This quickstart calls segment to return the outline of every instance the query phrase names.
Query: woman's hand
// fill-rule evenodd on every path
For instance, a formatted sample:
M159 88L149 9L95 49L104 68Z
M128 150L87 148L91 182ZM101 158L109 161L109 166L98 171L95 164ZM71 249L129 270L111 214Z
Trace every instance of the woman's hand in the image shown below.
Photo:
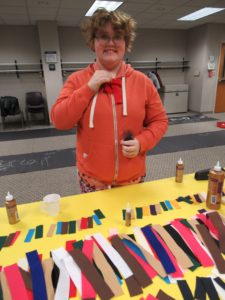
M122 148L122 152L124 156L128 158L132 158L136 157L139 153L140 149L140 145L139 141L135 138L134 139L126 141L122 140L121 142Z
M112 73L109 72L104 70L96 70L92 77L91 78L88 83L88 85L93 91L97 92L102 84L108 82L110 82L112 79L113 78Z

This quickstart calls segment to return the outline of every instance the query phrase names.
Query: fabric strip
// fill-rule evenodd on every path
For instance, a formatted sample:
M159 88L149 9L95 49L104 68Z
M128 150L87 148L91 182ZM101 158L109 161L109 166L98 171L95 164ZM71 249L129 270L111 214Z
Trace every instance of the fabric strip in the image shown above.
M220 252L220 251L209 233L208 232L205 226L198 224L200 225L196 225L196 226L200 233L203 239L206 246L211 254L219 272L224 274L225 272L225 262Z
M7 279L8 285L10 289L10 294L11 292L12 299L21 300L29 300L25 285L23 279L21 275L18 267L17 264L13 264L4 268L5 275Z
M135 256L131 255L129 251L127 251L127 250L121 239L120 239L118 235L114 235L111 239L111 242L113 246L119 253L131 269L134 275L138 282L142 287L146 287L151 284L152 281L151 280L146 272L137 261L134 257Z
M162 226L158 225L153 225L152 227L157 231L170 249L173 254L177 260L179 264L183 269L187 269L193 266L193 264L189 257L186 254L175 242L165 229Z
M10 290L5 274L4 270L3 269L0 273L1 281L2 290L3 298L5 300L12 300L12 296L11 295Z
M29 229L29 230L26 236L24 241L25 243L30 242L35 232L35 230L33 229Z
M82 229L87 229L88 225L88 221L87 218L82 217L81 219L80 228L80 229L84 230Z
M76 233L76 222L74 219L73 221L69 221L69 228L68 233L71 234Z
M26 289L32 291L32 283L31 274L27 271L26 271L19 267L19 270L24 282Z
M43 237L43 225L38 225L37 227L36 225L35 235L35 239L38 239Z
M144 206L142 209L143 211L143 216L149 216L150 214L149 207L148 206Z
M154 234L150 226L146 226L142 228L141 229L145 236L148 242L152 247L162 263L163 266L167 274L170 274L176 271L176 270L167 253L164 248L158 240L156 236Z
M101 225L102 224L100 220L97 216L98 215L93 215L93 217L92 215L93 219L97 225Z
M160 204L156 203L158 204L155 204L155 206L157 214L161 214L162 213Z
M164 211L168 211L168 209L164 202L162 202L164 201L160 202L160 204Z
M46 285L47 295L48 300L53 300L54 298L54 291L53 287L52 280L51 276L54 264L54 263L52 259L53 258L49 258L42 261L42 263L43 271Z
M177 209L181 209L180 205L178 203L176 200L172 200L170 201L173 207Z
M96 297L96 293L93 287L89 281L88 280L82 272L82 298L85 299L95 299ZM84 243L82 250L83 254L88 258L90 262L92 262L93 248L93 240L85 240Z
M165 203L167 207L169 210L173 210L173 208L169 200L165 200Z
M88 217L87 220L87 227L89 228L93 228L93 221L92 217Z
M61 234L67 234L68 232L68 224L69 226L68 222L62 222L62 227Z
M69 297L71 298L76 296L76 288L72 280L70 278L70 286ZM69 240L71 241L66 241L66 243L65 248L67 252L68 252L74 249L74 248L73 244L77 241L75 240Z
M31 252L26 253L26 255L30 268L32 279L33 288L34 300L38 300L42 299L43 300L47 300L47 295L46 288L43 271L41 264L40 259L36 250Z
M3 247L9 247L10 246L13 239L16 233L17 232L13 233L12 233L8 235L4 242Z
M73 249L70 253L76 263L82 271L86 277L92 285L102 300L103 299L109 299L113 297L114 296L111 290L104 280L99 274L92 264L84 254L78 249Z
M46 236L48 237L52 237L54 233L56 226L56 224L51 224Z
M205 289L207 294L208 294L210 300L220 300L220 299L215 288L211 278L207 277L201 277L201 280L203 285Z
M177 300L173 298L160 289L156 297L157 297L158 300Z
M219 214L217 213L219 212L214 212L207 214L207 215L212 222L214 226L215 226L218 231L219 235L219 243L221 252L225 254L225 227Z
M198 258L201 263L204 267L208 267L213 266L213 262L211 258L210 257L201 246L199 242L196 239L191 231L178 221L174 221L170 223L173 225L171 226L175 227L184 238L191 249Z
M62 222L57 222L56 233L58 235L60 235L62 230Z
M95 210L94 211L95 215L97 215L99 219L101 219L105 218L105 217L101 210L99 209Z
M177 283L179 287L179 288L184 300L194 300L194 298L190 289L186 281L187 280L178 280Z
M108 263L101 251L95 243L93 245L93 257L94 261L101 272L105 281L112 291L115 296L119 296L123 294L123 290L122 290L120 285L114 272L110 265Z
M143 214L142 207L136 207L136 215L137 219L142 219L143 218Z
M151 213L151 215L157 215L156 209L155 205L150 205L150 208L149 206Z

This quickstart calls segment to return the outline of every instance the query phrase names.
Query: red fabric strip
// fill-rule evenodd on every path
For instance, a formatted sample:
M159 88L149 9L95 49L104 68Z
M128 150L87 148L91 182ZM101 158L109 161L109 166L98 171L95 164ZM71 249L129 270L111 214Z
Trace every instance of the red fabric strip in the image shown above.
M210 257L202 247L201 248L200 242L197 241L191 230L184 225L178 221L175 221L171 222L172 226L178 230L178 231L184 239L194 254L199 260L203 267L208 267L215 265Z
M71 298L76 296L76 288L72 280L70 278L70 286L69 297ZM76 240L69 240L71 241L66 241L66 245L65 247L68 252L74 249L73 244L74 242L75 244Z
M88 218L81 218L80 227L80 229L87 229L88 227Z
M19 236L21 232L22 231L16 231L13 239L12 240L10 245L13 245Z

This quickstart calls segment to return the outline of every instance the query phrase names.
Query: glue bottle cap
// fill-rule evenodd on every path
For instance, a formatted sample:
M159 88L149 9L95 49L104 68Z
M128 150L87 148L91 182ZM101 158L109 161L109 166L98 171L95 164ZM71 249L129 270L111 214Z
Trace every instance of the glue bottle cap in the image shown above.
M128 213L132 212L131 211L130 203L127 203L126 212Z
M5 201L12 201L13 199L13 195L10 194L10 192L8 192L5 199L7 200Z
M183 164L183 162L181 158L180 158L177 163L179 164Z
M221 168L220 163L218 160L217 163L214 167L214 170L217 171L221 171Z

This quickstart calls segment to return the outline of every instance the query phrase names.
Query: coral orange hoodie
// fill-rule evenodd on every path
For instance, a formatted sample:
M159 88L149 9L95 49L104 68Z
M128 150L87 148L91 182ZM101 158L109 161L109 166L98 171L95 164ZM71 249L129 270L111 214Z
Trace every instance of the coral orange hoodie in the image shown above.
M77 125L77 133L76 154L77 166L80 171L88 176L110 185L114 184L119 185L141 176L145 175L145 158L146 152L154 147L162 137L167 129L168 125L168 120L163 106L157 91L150 79L142 73L133 69L130 65L123 63L121 68L117 77L122 77L122 90L123 100L121 104L116 104L113 95L107 93L100 89L97 94L88 87L87 83L95 71L96 65L92 64L83 70L76 72L69 76L61 92L59 97L52 108L51 115L52 120L56 128L63 130L70 129ZM133 158L127 158L123 156L120 142L123 138L124 133L129 130L140 141L140 151L139 155Z

